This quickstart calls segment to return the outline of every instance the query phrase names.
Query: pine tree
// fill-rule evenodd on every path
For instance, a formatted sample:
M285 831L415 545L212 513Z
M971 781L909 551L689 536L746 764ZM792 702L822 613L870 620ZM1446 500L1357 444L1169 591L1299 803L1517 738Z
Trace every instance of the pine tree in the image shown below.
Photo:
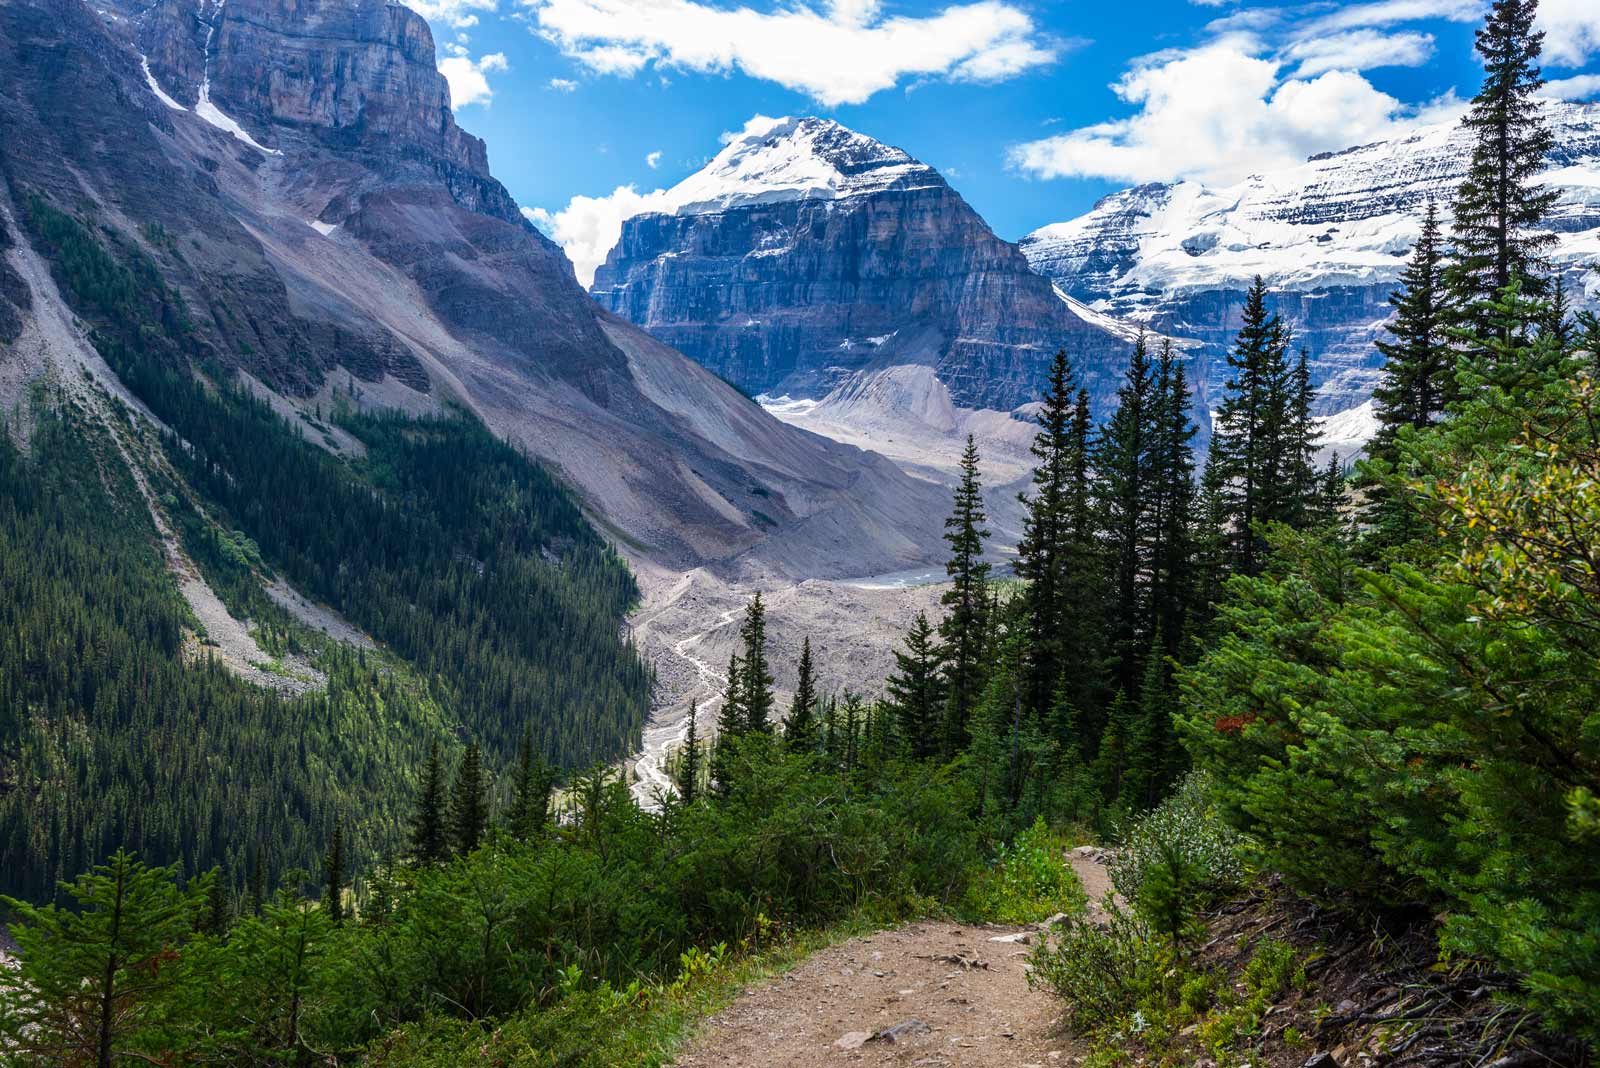
M683 805L693 804L697 797L702 757L700 750L697 722L698 714L697 703L691 701L682 748L682 753L674 782Z
M412 821L411 852L413 859L422 864L434 864L444 859L448 849L446 818L445 780L439 743L436 739L431 744L429 757L424 769L416 810Z
M939 634L948 656L946 664L948 698L941 741L941 754L950 758L965 745L970 714L981 693L983 674L982 651L988 605L989 564L984 558L984 542L989 536L982 493L978 450L973 436L969 434L961 462L961 476L955 493L952 514L946 519L944 538L951 550L946 569L951 585L940 597L946 613L939 625Z
M1458 190L1453 207L1454 261L1444 275L1468 326L1485 335L1494 326L1483 308L1517 277L1522 279L1527 297L1544 296L1547 284L1541 276L1543 255L1557 240L1554 234L1537 229L1555 202L1557 193L1535 182L1553 145L1553 136L1541 113L1537 97L1544 83L1538 64L1544 34L1534 29L1537 0L1495 0L1484 26L1476 32L1476 49L1485 63L1485 79L1462 125L1474 138L1468 173Z
M748 605L740 633L744 652L741 678L744 691L742 708L747 730L757 733L771 733L771 715L774 703L773 686L774 680L767 667L765 620L765 608L760 593L756 592Z
M816 751L817 745L816 704L817 699L811 643L808 636L803 639L802 651L798 666L797 684L789 715L786 721L784 739L786 747L792 752L809 754Z
M1421 429L1435 424L1455 395L1455 358L1446 331L1453 307L1442 279L1444 255L1435 202L1430 198L1417 242L1412 246L1411 257L1400 277L1400 287L1388 300L1395 314L1384 329L1390 338L1377 340L1374 345L1385 360L1373 396L1378 431L1367 447L1368 457L1395 462L1395 435L1402 425Z
M526 843L534 841L542 835L549 818L549 806L554 776L543 755L536 752L532 732L529 728L524 731L519 747L515 795L509 818L509 831L513 837Z
M888 706L895 717L901 735L912 758L922 760L938 752L940 747L939 731L942 712L945 708L944 653L937 640L936 633L924 613L919 612L905 638L905 651L895 650L896 671L886 682L889 698Z
M449 845L458 856L465 856L477 848L487 825L487 807L480 749L476 741L468 746L457 771L452 790L448 817Z
M1117 799L1125 808L1136 811L1153 807L1170 780L1174 759L1174 745L1171 704L1174 699L1169 680L1169 666L1161 652L1165 644L1159 633L1152 640L1138 691L1138 704L1130 727L1126 775Z
M341 923L346 916L342 895L348 866L345 850L343 823L341 818L336 817L323 862L323 892L322 907L331 922L336 925Z
M21 951L0 974L0 1048L16 1063L95 1065L99 1068L145 1058L142 1052L158 1042L163 996L183 980L183 969L168 965L173 950L191 933L195 918L202 915L210 879L193 879L185 892L177 888L177 868L147 868L128 852L119 849L107 862L65 887L75 907L38 906L8 897L0 900L15 920L12 930Z

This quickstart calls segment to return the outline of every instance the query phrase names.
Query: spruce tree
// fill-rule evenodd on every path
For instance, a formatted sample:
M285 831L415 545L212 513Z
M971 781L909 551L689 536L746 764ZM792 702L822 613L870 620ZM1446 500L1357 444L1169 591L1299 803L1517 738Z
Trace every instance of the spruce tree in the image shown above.
M784 741L787 749L792 752L809 754L817 749L816 705L817 701L813 659L810 640L808 636L803 639L801 656L799 661L797 683L789 715L785 723Z
M465 856L477 848L487 825L487 806L480 748L475 740L468 746L456 774L450 802L448 825L450 845L457 856Z
M346 917L342 894L348 868L342 818L336 817L323 862L323 890L322 907L331 922L337 926Z
M1477 31L1475 46L1485 65L1485 79L1462 124L1474 140L1467 175L1458 190L1453 207L1454 260L1446 271L1446 279L1469 327L1484 335L1495 326L1485 308L1515 278L1522 278L1527 297L1541 297L1548 289L1542 274L1542 256L1557 241L1554 234L1538 229L1554 203L1558 193L1535 182L1553 145L1553 136L1540 111L1537 96L1544 83L1538 64L1544 34L1534 29L1538 0L1495 0L1484 26Z
M517 775L513 805L509 815L508 830L513 837L524 842L532 842L540 837L548 823L550 798L554 783L554 774L542 754L537 753L531 728L525 728L519 747Z
M698 710L696 702L691 701L682 748L682 754L673 780L683 805L693 804L697 798L702 758L697 728Z
M231 923L232 915L229 905L229 891L221 866L213 866L206 876L208 881L206 904L206 914L202 929L205 933L217 936L225 936Z
M955 492L952 513L946 520L944 538L951 550L946 569L951 583L940 599L947 612L939 625L939 635L947 654L946 668L948 696L941 741L941 753L950 758L965 745L970 714L981 693L984 668L982 658L988 599L989 564L984 557L984 543L989 536L979 470L979 456L974 437L969 433L961 462L961 476Z
M743 685L742 711L747 731L759 733L772 733L771 715L774 703L773 686L774 679L768 668L765 625L765 609L760 593L756 592L747 607L740 633L743 649L741 681Z
M743 670L738 652L733 652L730 656L722 705L719 711L717 733L712 742L711 775L713 786L719 796L726 796L733 784L732 746L747 730L748 720L744 712L744 693Z
M159 1048L168 1020L163 1016L164 998L183 981L186 972L172 960L174 950L191 934L195 917L202 915L210 878L192 880L185 891L177 887L177 868L149 868L122 849L65 888L73 907L37 906L13 898L0 898L10 916L20 953L0 972L0 1045L8 1062L94 1066L100 1068L147 1059L146 1051Z
M1280 317L1267 311L1265 283L1258 276L1247 295L1241 330L1227 362L1232 372L1216 416L1211 452L1202 489L1214 521L1221 524L1224 543L1217 562L1225 572L1256 576L1265 565L1266 547L1260 527L1275 522L1303 528L1313 518L1320 488L1314 466L1315 424L1311 414L1314 396L1305 352L1291 368L1287 358L1289 335ZM1213 574L1209 581L1216 587L1223 575Z
M1196 488L1192 442L1197 432L1189 416L1191 400L1183 364L1177 357L1170 339L1164 339L1157 363L1156 376L1157 411L1152 479L1154 541L1151 551L1151 629L1164 635L1167 655L1174 655L1188 629L1188 613L1194 597L1196 540L1194 533Z
M925 613L919 612L905 638L905 651L895 650L896 672L888 678L889 707L895 718L908 752L913 759L924 760L939 751L941 714L945 707L944 652Z
M1158 460L1160 403L1156 395L1156 381L1144 334L1140 332L1117 396L1117 406L1100 434L1094 462L1103 542L1106 546L1109 583L1106 625L1116 669L1116 686L1130 686L1147 639L1149 583L1154 568L1153 551L1157 534L1155 479Z
M445 859L448 847L446 817L446 787L439 743L436 739L431 743L428 761L424 768L416 810L412 821L411 854L414 860L422 864L433 864Z
M1064 352L1057 351L1031 452L1036 460L1031 491L1018 497L1025 509L1023 534L1017 548L1016 574L1027 582L1028 656L1022 703L1031 714L1042 717L1048 711L1057 682L1065 672L1082 694L1080 708L1089 709L1098 679L1099 565L1092 494L1089 479L1091 425L1087 392L1075 388Z
M1384 361L1373 397L1378 430L1367 448L1368 457L1395 462L1395 436L1403 425L1421 429L1435 424L1455 395L1455 359L1446 330L1451 317L1452 304L1442 278L1444 254L1435 202L1430 198L1417 242L1413 245L1410 259L1400 278L1400 287L1388 300L1395 313L1384 329L1388 336L1374 342Z

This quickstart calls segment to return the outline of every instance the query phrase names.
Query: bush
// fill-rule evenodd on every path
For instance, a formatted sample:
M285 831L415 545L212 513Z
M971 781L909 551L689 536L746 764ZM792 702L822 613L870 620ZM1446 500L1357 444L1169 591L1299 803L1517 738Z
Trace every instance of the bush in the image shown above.
M1145 885L1156 872L1167 885L1175 881L1195 899L1214 899L1242 886L1246 872L1240 859L1241 837L1221 820L1211 803L1210 780L1202 773L1191 773L1181 782L1173 795L1152 811L1132 823L1124 831L1109 870L1112 885L1125 900L1136 903L1149 897L1152 891Z
M1038 944L1029 955L1029 983L1033 988L1047 987L1067 1002L1067 1020L1075 1029L1085 1032L1111 1024L1132 1012L1161 988L1166 976L1173 972L1174 950L1152 934L1150 926L1142 917L1111 901L1104 924L1076 916L1055 928L1051 940Z
M967 906L978 916L991 922L1010 923L1034 922L1058 914L1076 915L1086 908L1087 898L1076 876L1064 861L1065 837L1050 831L1040 817L1010 845L1001 847L994 867L977 878L968 893Z

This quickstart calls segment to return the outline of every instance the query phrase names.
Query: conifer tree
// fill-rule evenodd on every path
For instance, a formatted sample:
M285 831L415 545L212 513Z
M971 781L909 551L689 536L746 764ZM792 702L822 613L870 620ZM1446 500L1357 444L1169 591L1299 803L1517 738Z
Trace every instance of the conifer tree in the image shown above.
M15 921L12 929L21 953L6 967L0 968L0 1050L19 1063L90 1065L102 1068L142 1059L163 1023L160 1010L164 994L182 981L182 969L166 966L172 950L191 933L195 918L202 914L210 878L192 880L185 891L177 887L177 868L149 868L121 849L106 862L65 887L74 907L38 906L12 898L0 899Z
M346 917L342 895L348 867L342 818L336 817L323 862L323 892L322 907L331 922L337 926Z
M816 705L817 699L812 651L808 635L803 640L802 650L799 662L797 683L789 715L785 723L784 741L786 746L793 753L813 753L817 747Z
M1417 242L1413 246L1410 259L1400 278L1400 287L1388 300L1395 313L1384 329L1389 336L1374 342L1384 362L1373 398L1378 430L1366 449L1369 457L1394 463L1395 435L1402 425L1420 429L1435 424L1455 395L1454 356L1446 331L1451 315L1451 302L1442 278L1444 254L1435 202L1430 198Z
M458 856L465 856L477 848L487 825L487 806L480 748L475 741L468 746L456 775L450 803L448 828L451 847Z
M1196 493L1192 442L1197 431L1190 418L1190 397L1183 364L1177 358L1170 339L1164 339L1157 363L1155 389L1157 405L1152 483L1154 541L1151 551L1151 628L1164 634L1168 656L1175 653L1188 629L1187 615L1193 601L1196 545L1193 529Z
M743 645L743 666L741 677L743 687L742 712L747 730L758 733L772 733L771 716L774 702L773 687L774 680L768 668L765 625L765 610L761 595L758 590L747 606L740 634Z
M1538 63L1545 34L1534 29L1538 0L1495 0L1484 26L1477 31L1475 46L1485 65L1485 79L1461 125L1474 137L1467 175L1459 188L1453 206L1454 259L1445 276L1468 327L1486 335L1493 325L1485 309L1516 278L1522 278L1527 297L1542 297L1548 290L1542 275L1542 257L1557 239L1554 234L1537 229L1553 205L1558 193L1535 182L1553 145L1553 136L1540 111L1537 96L1544 83Z
M697 727L698 711L697 704L692 699L687 719L687 725L683 741L681 757L674 782L681 800L685 805L693 804L697 798L702 758Z
M896 673L889 677L886 684L889 695L888 706L896 719L900 733L912 758L920 761L940 751L939 731L941 714L945 707L944 652L925 613L919 612L905 638L905 651L895 650Z
M413 859L422 864L434 864L444 859L448 848L445 793L446 787L439 743L435 738L431 745L428 761L424 768L416 810L412 821L411 852Z
M1240 334L1227 362L1232 371L1216 419L1203 491L1223 530L1225 571L1248 575L1258 575L1265 564L1266 548L1260 525L1279 522L1302 528L1310 521L1321 488L1312 461L1316 429L1311 413L1314 396L1305 352L1291 368L1286 357L1290 339L1280 317L1267 311L1265 283L1258 276L1247 295Z
M984 543L989 536L979 470L979 453L973 436L969 433L961 462L961 476L955 492L952 513L946 520L944 538L951 550L946 569L951 585L940 597L946 613L939 625L939 635L947 654L946 669L948 698L942 730L941 751L946 758L954 755L966 743L968 719L981 693L983 673L982 652L988 605L989 564L984 557Z
M1133 744L1135 709L1131 707L1126 694L1120 691L1111 703L1093 767L1094 781L1100 798L1106 805L1114 805L1123 800L1124 785L1128 775L1131 749Z
M730 653L722 705L719 710L717 734L712 743L711 764L711 775L716 793L725 797L732 787L733 777L732 747L738 738L746 732L748 724L743 705L745 690L743 679L744 672L738 652Z
M1169 679L1169 666L1161 651L1166 646L1159 632L1152 639L1150 652L1146 658L1138 692L1138 705L1130 728L1126 774L1118 798L1125 808L1136 811L1153 807L1171 779L1175 757L1171 707L1174 699Z
M1064 351L1058 351L1053 363L1032 451L1035 461L1031 492L1019 496L1025 510L1023 534L1017 548L1016 574L1027 582L1029 638L1023 704L1035 716L1043 716L1050 706L1056 684L1064 672L1084 694L1079 706L1087 711L1098 677L1099 566L1092 495L1089 483L1090 421L1087 392L1075 389Z
M537 753L531 728L525 728L519 747L517 776L514 799L510 814L508 829L512 836L523 842L532 842L541 836L548 822L550 799L554 776L542 754Z
M221 937L226 934L231 922L231 912L228 899L229 892L220 867L215 865L208 874L209 882L207 901L207 914L204 929L206 933Z
M1106 625L1116 669L1116 686L1130 686L1147 638L1149 582L1155 564L1152 558L1157 532L1155 479L1158 460L1160 403L1156 396L1155 368L1151 365L1145 335L1140 332L1117 396L1117 406L1099 436L1094 464L1109 577Z

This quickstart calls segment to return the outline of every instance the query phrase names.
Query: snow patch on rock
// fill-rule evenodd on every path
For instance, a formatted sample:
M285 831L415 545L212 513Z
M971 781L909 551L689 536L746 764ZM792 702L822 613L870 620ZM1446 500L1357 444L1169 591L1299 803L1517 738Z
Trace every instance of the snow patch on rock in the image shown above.
M170 96L164 91L150 69L148 58L141 53L140 58L142 71L148 86L159 101L170 109L182 112L189 110Z

